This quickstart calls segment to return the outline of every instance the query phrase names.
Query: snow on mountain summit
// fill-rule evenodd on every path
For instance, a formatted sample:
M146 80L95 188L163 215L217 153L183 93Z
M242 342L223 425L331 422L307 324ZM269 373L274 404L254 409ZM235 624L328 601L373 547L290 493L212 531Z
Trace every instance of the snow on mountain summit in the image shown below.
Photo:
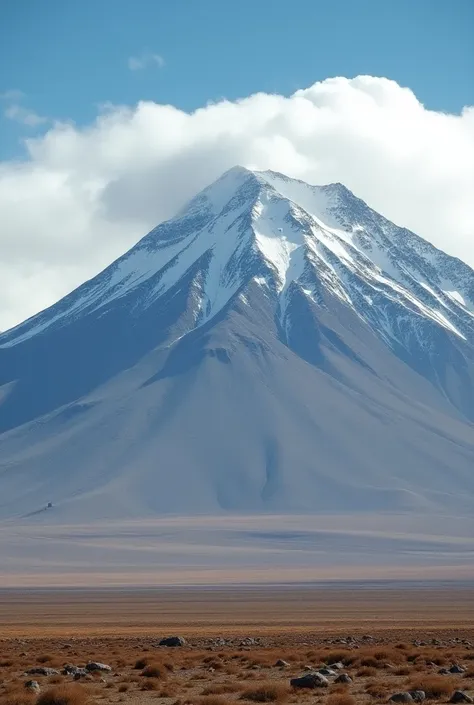
M312 300L321 302L321 286L350 307L384 339L406 345L407 326L400 327L400 319L408 317L413 322L427 320L465 340L473 338L474 310L474 274L467 265L446 255L407 230L398 227L371 209L341 184L314 186L272 171L258 172L238 166L228 171L194 198L172 219L158 226L112 265L57 304L0 336L0 347L15 345L51 326L62 326L83 315L106 307L140 289L140 296L134 308L147 307L175 286L191 269L196 268L194 325L201 325L216 315L253 279L281 296L281 316L286 314L285 294L293 283Z

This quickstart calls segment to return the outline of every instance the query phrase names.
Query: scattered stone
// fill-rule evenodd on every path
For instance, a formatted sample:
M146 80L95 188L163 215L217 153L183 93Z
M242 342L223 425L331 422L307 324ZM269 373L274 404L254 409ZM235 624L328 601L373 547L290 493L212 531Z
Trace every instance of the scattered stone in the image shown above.
M330 668L326 667L323 667L318 670L319 673L324 676L336 676L337 674L335 671Z
M408 691L411 696L414 702L421 703L426 699L426 695L424 691L422 690L416 690L412 691Z
M319 673L312 672L304 675L300 677L291 679L289 684L293 687L298 688L306 688L313 689L323 687L328 687L329 683L328 679L323 675Z
M33 692L38 692L40 691L40 687L39 683L35 680L30 680L26 682L25 683L25 688Z
M286 661L282 659L278 659L275 664L276 667L285 668L291 667L290 666L290 664Z
M97 671L105 671L109 672L113 669L108 665L103 663L97 662L90 662L85 667L86 671L90 672Z
M352 681L352 677L345 673L341 673L343 674L338 675L334 682L334 683L338 684L339 683L351 683Z
M89 671L85 668L70 664L67 664L63 670L63 675L72 675L76 680L89 674ZM101 670L99 669L91 669L94 670Z
M456 690L449 701L451 703L472 703L474 702L473 698L464 692L459 690Z
M408 692L400 692L393 694L389 699L390 702L399 703L412 703L413 701L412 695Z
M438 670L438 674L445 675L450 675L450 670L446 668L441 668Z
M335 662L337 663L330 664L329 667L330 668L334 670L341 670L345 667L344 666L342 662Z
M453 664L449 669L449 673L454 674L460 674L465 672L465 669L457 664Z
M59 671L53 668L47 667L35 667L30 669L25 673L28 675L39 675L48 676L59 675Z
M254 646L258 644L258 639L252 638L253 637L248 637L246 638L240 642L240 646Z
M179 636L168 637L164 638L159 642L159 646L172 647L180 647L185 646L186 642L184 638Z

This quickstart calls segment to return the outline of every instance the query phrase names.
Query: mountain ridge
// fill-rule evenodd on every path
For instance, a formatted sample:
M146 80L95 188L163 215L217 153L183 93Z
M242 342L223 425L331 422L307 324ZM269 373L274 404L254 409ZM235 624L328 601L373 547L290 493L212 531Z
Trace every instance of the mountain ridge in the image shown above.
M339 183L317 188L273 172L255 172L236 166L195 197L176 217L158 226L113 264L46 311L0 335L0 498L0 517L37 510L37 502L55 501L71 516L139 516L165 512L397 510L469 509L474 492L472 470L474 455L474 271L376 213Z

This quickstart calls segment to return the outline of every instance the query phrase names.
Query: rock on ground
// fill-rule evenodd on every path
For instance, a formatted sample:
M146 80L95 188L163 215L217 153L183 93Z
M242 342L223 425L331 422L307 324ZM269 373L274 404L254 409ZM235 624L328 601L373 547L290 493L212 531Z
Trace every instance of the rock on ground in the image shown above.
M186 641L183 637L177 636L173 636L171 637L167 637L162 639L159 643L160 646L173 647L180 647L185 645Z
M393 694L389 699L390 702L399 703L410 703L414 702L412 695L408 692L400 692Z
M108 665L103 663L97 662L90 662L85 666L86 670L90 672L95 671L110 671L112 670L111 666Z
M34 692L38 692L40 691L40 687L39 683L35 680L30 680L26 682L25 683L25 688Z
M290 686L297 688L306 688L313 689L323 687L328 687L329 683L328 679L323 675L319 673L308 673L298 678L294 678L290 680Z
M451 703L473 703L474 699L470 696L464 692L459 690L456 690L449 701Z

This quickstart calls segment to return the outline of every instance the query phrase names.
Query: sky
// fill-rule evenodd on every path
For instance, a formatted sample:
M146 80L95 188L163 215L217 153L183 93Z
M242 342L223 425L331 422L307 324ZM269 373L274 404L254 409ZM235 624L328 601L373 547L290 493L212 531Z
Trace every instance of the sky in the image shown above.
M170 216L191 196L236 163L258 168L272 168L314 183L340 181L382 213L474 266L474 96L474 0L241 0L234 2L219 0L70 0L2 0L0 8L0 331L48 306L120 255L157 223Z

